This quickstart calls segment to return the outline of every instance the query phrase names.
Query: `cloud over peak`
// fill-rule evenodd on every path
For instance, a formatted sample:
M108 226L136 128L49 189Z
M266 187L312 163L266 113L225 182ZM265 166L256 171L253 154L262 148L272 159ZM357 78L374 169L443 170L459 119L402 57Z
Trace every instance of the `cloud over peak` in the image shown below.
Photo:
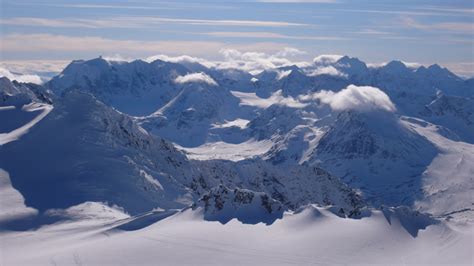
M313 63L319 65L327 65L335 63L344 56L340 55L328 54L326 55L320 55L316 57L313 59Z
M396 108L386 93L375 87L349 85L348 87L338 92L327 91L323 90L303 99L304 100L312 99L313 100L319 100L323 103L328 104L332 109L336 111L353 110L363 112L368 112L378 110L391 112L395 112Z
M189 74L182 76L178 76L174 81L179 84L190 83L194 82L201 83L205 83L212 86L216 86L218 85L216 81L206 74L201 72L199 73L195 73Z

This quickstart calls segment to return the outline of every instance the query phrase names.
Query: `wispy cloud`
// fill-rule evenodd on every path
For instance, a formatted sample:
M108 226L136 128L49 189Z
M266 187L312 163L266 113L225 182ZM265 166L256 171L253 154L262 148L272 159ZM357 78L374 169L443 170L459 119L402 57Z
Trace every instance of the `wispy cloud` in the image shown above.
M258 0L255 2L272 3L336 3L339 1L337 0Z
M241 20L222 20L200 19L175 18L155 17L118 17L99 19L80 19L76 18L60 19L41 18L29 17L17 17L15 18L1 19L0 23L7 25L37 26L44 27L84 28L149 28L154 27L158 24L181 24L190 25L213 26L225 26L268 27L284 27L307 26L309 25L307 24L279 21Z
M22 17L17 18L0 19L0 23L6 25L12 25L42 27L68 28L91 28L114 27L123 27L126 25L119 25L115 24L111 21L101 20L72 19L50 19L44 18Z
M175 54L206 55L214 54L221 49L238 49L244 51L259 51L274 52L279 51L289 45L282 43L260 42L244 44L229 44L224 42L206 41L151 41L111 39L93 36L73 36L42 34L11 34L0 38L1 48L4 53L15 52L92 52L96 54L105 54L124 53L137 54L150 53L154 54L158 53Z
M445 12L458 13L470 15L474 14L474 9L472 8L455 8L451 7L435 6L426 6L424 7L420 7L417 9L424 10L434 11L441 12Z
M238 7L230 5L225 4L221 5L217 5L216 3L205 3L175 2L151 2L149 1L145 3L137 4L132 2L128 5L122 4L78 4L72 3L58 4L39 2L32 3L28 3L16 2L15 5L29 6L33 5L38 6L43 6L61 8L68 8L91 9L106 9L145 10L170 10L193 9L238 9Z
M200 34L216 37L237 38L253 38L276 39L287 39L304 40L327 41L347 40L348 38L344 37L332 36L294 36L271 32L235 32L226 31L222 32L205 32Z
M46 5L55 7L76 8L97 9L129 9L150 10L167 10L172 9L174 8L159 6L161 7L146 5L148 6L132 5L121 5L89 4L63 4L65 5L57 4L46 4Z
M474 23L462 22L454 22L432 23L430 24L426 23L422 23L410 17L402 17L401 20L403 25L407 27L421 30L444 31L462 33L474 34Z
M329 11L337 11L355 13L377 14L382 15L394 15L417 16L458 16L459 14L448 13L441 10L419 10L421 9L413 10L407 10L377 9L329 9Z
M372 29L362 29L362 30L351 32L356 34L373 35L384 35L382 36L388 35L392 35L393 33L385 31L376 30Z

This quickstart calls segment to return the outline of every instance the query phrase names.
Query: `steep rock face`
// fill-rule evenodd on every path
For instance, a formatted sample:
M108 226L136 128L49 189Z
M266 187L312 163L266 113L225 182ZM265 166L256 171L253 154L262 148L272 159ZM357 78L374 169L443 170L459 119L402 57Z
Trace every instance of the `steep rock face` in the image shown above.
M194 207L201 206L204 208L204 218L207 220L211 220L218 221L225 224L232 219L235 218L244 223L257 224L255 223L263 222L267 224L271 224L277 219L282 218L285 207L279 202L273 199L265 193L261 192L257 192L240 188L230 189L220 184L219 186L212 188L208 193L204 195Z
M355 85L361 85L367 81L369 74L369 70L366 64L357 58L346 56L341 57L335 64L335 68L341 72L347 75L348 79L352 81Z
M10 105L15 106L20 106L31 102L35 102L49 104L53 103L53 95L41 86L31 83L20 83L16 81L11 81L5 77L0 77L0 106L6 106Z
M330 205L334 205L344 209L348 213L357 212L364 204L359 195L353 190L340 181L340 179L331 175L321 168L296 165L277 166L261 160L258 159L254 160L247 160L236 162L223 161L217 160L200 162L199 167L201 176L196 179L191 186L199 194L205 194L208 189L216 186L223 185L229 188L243 188L255 191L263 192L282 203L286 208L293 209L309 204L318 204L322 206Z
M301 69L296 66L292 66L290 67L280 68L280 71L290 71L286 76L282 77L279 81L278 87L282 90L282 94L285 96L297 96L303 94L305 94L314 89L314 85L312 79L304 73L302 69Z
M424 110L420 111L420 115L427 120L435 124L440 125L452 131L458 135L460 140L470 143L474 143L474 100L468 98L464 98L451 96L447 96L443 94L439 94L436 99L431 102L430 104L426 105Z

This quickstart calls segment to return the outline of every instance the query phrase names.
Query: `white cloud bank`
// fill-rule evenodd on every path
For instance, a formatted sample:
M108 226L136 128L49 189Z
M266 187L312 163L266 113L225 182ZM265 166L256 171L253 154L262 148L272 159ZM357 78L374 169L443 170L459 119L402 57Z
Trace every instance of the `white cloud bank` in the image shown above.
M396 111L396 108L389 98L384 92L377 88L368 86L361 86L349 85L348 87L338 92L327 91L323 90L312 95L301 97L301 100L319 100L323 103L328 104L332 109L337 111L352 110L363 112L378 110L392 112Z
M0 67L0 77L5 77L11 80L15 80L19 82L41 84L42 82L41 78L37 75L20 74L16 74L9 71L9 70L2 67Z
M173 63L198 63L209 68L214 67L216 67L216 63L202 58L194 57L187 55L175 56L175 57L162 54L158 55L152 56L146 58L145 61L148 62L152 62L156 60L160 60Z
M150 62L158 59L169 62L178 63L198 63L204 66L219 69L237 69L256 74L264 70L287 66L296 65L300 67L306 67L311 65L311 62L298 61L294 61L291 57L302 55L307 52L290 47L283 47L283 48L272 53L264 52L248 52L227 48L220 49L219 53L223 56L223 60L218 60L212 61L205 59L188 55L176 56L175 57L162 54L157 55L146 58L145 61Z
M281 51L271 54L260 52L243 52L233 49L223 49L219 52L224 56L224 61L218 62L217 67L219 69L240 69L255 74L264 70L277 68L287 66L296 65L300 67L305 67L310 65L310 63L293 61L286 57L306 53L295 48L286 47Z
M205 83L212 86L217 86L217 82L209 76L207 74L200 72L202 73L195 73L189 74L182 76L178 76L174 81L179 84L189 83L192 82Z
M347 75L341 72L334 67L332 66L322 66L324 67L319 67L317 68L313 71L307 74L310 76L311 76L324 75L322 74L334 76L347 78Z

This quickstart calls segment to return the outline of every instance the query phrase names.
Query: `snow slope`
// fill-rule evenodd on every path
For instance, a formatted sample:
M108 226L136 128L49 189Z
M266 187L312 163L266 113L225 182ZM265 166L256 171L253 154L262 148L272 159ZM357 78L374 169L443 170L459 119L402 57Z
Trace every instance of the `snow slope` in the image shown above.
M107 218L91 219L91 212L105 207L89 204L68 212L77 213L77 209L85 209L90 215L86 218L76 219L43 227L33 232L0 232L1 263L7 265L153 265L157 263L169 265L217 265L256 264L260 265L353 264L431 264L471 265L473 258L472 227L463 230L443 223L432 224L422 217L399 210L371 211L366 218L359 219L349 219L341 218L327 209L310 206L296 213L285 213L282 219L277 220L270 226L263 224L243 224L236 220L232 220L225 224L203 220L202 209L188 210L172 215L158 211L155 215L157 222L149 223L147 216L127 218L113 210L107 209ZM414 229L417 235L413 236L406 228ZM133 222L136 226L127 228Z
M162 140L149 134L133 122L131 118L116 111L98 101L91 95L71 90L62 98L55 101L54 108L48 115L35 125L18 141L11 142L0 147L0 167L9 173L13 186L21 192L25 198L27 206L32 206L42 212L51 208L63 208L89 200L104 201L124 207L131 213L149 210L160 205L164 207L182 207L191 203L186 189L182 182L183 171L177 170L180 164L187 162L186 157ZM180 179L179 183L175 178Z
M212 161L191 161L171 144L159 137L151 135L137 124L134 119L107 106L88 93L72 90L65 93L55 101L53 110L18 141L8 143L0 147L0 166L9 173L13 186L23 194L27 205L36 208L42 213L52 208L65 208L87 201L102 201L122 207L131 214L148 211L154 208L182 208L190 205L214 187L224 184L231 189L238 188L253 190L257 192L266 192L289 208L296 208L304 204L317 203L323 205L336 204L350 213L361 206L362 202L352 190L342 184L338 178L330 175L322 169L297 165L290 167L280 168L259 159L237 162L216 160Z
M412 118L403 118L403 123L412 128L436 145L440 152L431 162L422 174L422 187L423 195L417 199L414 206L421 211L432 213L437 216L446 217L451 219L474 222L474 199L473 195L474 187L474 167L472 163L474 160L474 145L449 139L438 133L441 127Z

